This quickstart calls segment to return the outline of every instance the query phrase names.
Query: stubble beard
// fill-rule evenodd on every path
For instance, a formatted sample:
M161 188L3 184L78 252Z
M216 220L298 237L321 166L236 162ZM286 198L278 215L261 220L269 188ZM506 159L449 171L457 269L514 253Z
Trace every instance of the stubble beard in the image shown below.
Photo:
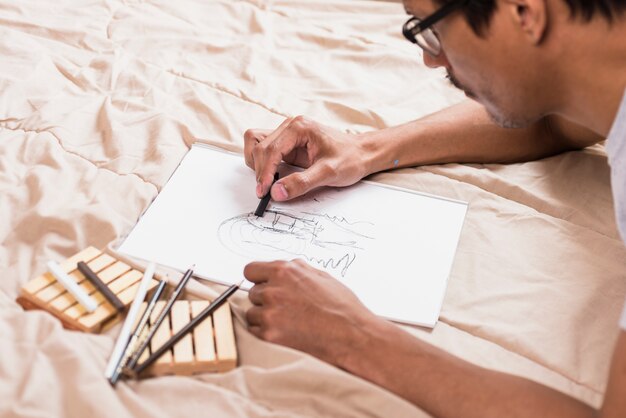
M485 109L491 121L495 123L497 126L508 129L517 129L529 126L533 121L527 119L515 118L510 115L505 115L500 112L498 108L494 109L489 109L489 107L481 103L481 104ZM477 99L477 95L472 91L464 87L454 75L448 70L446 77L454 87L464 92L468 98L479 103ZM485 94L488 102L493 103L493 100L489 100L493 95L488 92Z

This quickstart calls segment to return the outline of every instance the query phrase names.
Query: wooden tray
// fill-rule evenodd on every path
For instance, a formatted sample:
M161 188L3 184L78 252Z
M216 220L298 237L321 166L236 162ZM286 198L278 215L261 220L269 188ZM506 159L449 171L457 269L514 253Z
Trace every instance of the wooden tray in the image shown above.
M118 321L121 317L115 309L104 297L77 269L77 262L84 261L118 297L126 307L132 302L143 274L141 271L132 268L127 264L93 247L89 247L59 264L61 268L98 302L98 308L92 313L87 312L65 288L48 272L41 275L31 280L22 287L17 302L26 309L41 309L47 311L61 320L65 328L94 333L100 332L105 328ZM158 283L154 279L150 282L149 289L154 288Z

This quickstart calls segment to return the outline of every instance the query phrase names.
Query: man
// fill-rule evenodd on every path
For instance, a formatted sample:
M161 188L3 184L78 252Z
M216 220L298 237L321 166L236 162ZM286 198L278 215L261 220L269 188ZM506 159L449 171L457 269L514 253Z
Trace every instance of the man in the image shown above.
M286 120L274 131L251 130L245 133L245 162L257 172L257 196L267 193L276 167L282 160L305 167L305 171L287 176L270 188L273 200L286 201L322 185L346 186L371 173L399 166L453 162L513 162L530 160L592 145L606 138L618 224L622 238L626 238L626 0L405 0L405 9L414 17L405 24L404 35L424 49L424 63L431 67L445 67L452 82L477 103L467 102L411 123L381 131L357 135L344 134L301 117ZM248 295L254 306L247 312L250 332L263 339L299 349L373 382L410 401L437 417L592 417L626 417L626 314L622 315L621 330L615 349L603 406L599 411L563 394L529 380L477 367L416 339L398 327L371 314L349 290L327 274L298 261L248 264L243 274L255 284Z

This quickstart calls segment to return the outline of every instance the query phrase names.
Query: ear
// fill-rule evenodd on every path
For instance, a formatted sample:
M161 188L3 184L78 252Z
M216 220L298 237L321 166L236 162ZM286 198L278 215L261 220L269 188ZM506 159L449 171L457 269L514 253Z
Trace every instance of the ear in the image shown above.
M540 44L546 34L548 25L548 6L546 0L506 0L505 2L509 10L514 21L525 36L535 45Z

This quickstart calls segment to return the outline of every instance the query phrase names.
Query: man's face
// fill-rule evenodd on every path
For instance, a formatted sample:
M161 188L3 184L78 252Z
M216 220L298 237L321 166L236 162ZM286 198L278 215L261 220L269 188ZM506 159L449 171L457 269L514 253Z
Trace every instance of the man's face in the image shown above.
M454 12L431 27L441 41L442 51L436 58L424 51L424 63L430 67L444 67L452 84L465 92L466 96L482 104L495 122L503 127L521 127L526 126L544 116L546 97L545 89L540 89L540 62L517 26L510 4L505 1L498 3L498 8L492 17L489 26L485 28L482 38L475 34L467 22L461 10ZM410 14L422 19L431 14L441 6L430 0L404 0L405 7Z

